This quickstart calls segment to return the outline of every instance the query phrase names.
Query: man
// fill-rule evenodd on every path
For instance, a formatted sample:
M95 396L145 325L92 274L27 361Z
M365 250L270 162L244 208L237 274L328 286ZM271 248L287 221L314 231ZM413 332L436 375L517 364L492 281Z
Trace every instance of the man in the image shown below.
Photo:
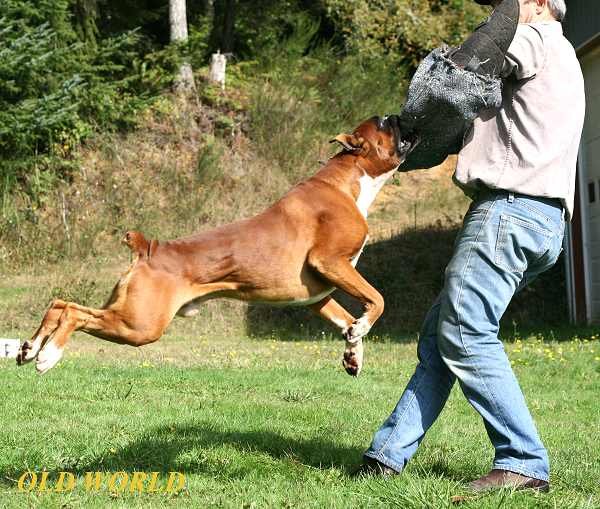
M418 345L418 366L395 409L377 432L365 456L362 473L390 474L400 472L416 451L426 432L439 415L456 380L469 402L482 417L495 453L492 472L469 484L476 491L505 487L545 491L549 489L549 460L501 342L498 338L499 321L514 294L555 263L562 248L565 218L570 219L573 207L576 159L583 124L585 107L583 80L579 64L572 47L562 35L561 21L566 11L564 0L519 0L519 27L504 59L501 109L481 112L466 135L454 177L457 184L475 197L457 239L454 254L446 270L443 290L425 318ZM497 7L500 0L475 0Z

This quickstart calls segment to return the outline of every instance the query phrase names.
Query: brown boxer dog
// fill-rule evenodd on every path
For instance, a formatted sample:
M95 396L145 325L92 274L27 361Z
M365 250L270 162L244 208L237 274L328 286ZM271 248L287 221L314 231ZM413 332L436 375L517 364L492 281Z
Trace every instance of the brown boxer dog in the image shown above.
M159 339L175 315L188 317L196 314L202 301L222 297L280 305L308 306L321 316L338 326L346 341L343 364L349 375L359 375L363 360L362 339L385 309L383 297L356 271L355 266L367 239L367 211L378 192L416 144L416 140L403 140L399 131L398 116L374 117L364 122L351 134L340 134L332 141L340 144L343 150L332 158L312 177L298 184L276 203L257 216L183 238L167 241L147 240L140 232L126 232L123 242L133 251L134 261L115 286L106 305L99 310L56 299L50 305L36 334L22 345L17 360L19 365L36 359L37 372L44 373L57 364L72 333L79 330L108 341L138 347ZM336 287L362 302L364 312L357 320L330 296Z

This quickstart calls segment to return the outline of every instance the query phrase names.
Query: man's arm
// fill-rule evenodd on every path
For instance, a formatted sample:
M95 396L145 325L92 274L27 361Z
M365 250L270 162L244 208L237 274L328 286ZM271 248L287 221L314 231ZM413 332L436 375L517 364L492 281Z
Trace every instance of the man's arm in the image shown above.
M530 78L536 75L539 70L543 67L545 60L545 53L544 41L539 31L529 24L519 24L514 38L507 52L501 75L504 79L512 75L518 80Z

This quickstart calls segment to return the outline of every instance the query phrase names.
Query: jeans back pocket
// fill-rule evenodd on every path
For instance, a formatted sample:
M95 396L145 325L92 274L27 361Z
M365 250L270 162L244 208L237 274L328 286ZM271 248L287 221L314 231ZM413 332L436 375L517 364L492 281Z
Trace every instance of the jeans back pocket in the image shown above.
M525 272L530 264L536 261L548 250L554 234L546 229L534 223L513 216L501 214L495 250L494 261L497 266L512 272Z

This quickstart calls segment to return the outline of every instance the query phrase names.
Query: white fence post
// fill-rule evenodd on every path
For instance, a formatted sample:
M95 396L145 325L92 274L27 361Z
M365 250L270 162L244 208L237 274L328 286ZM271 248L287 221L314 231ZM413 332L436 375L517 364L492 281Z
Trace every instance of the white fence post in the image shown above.
M226 56L219 51L212 55L209 73L209 81L220 85L223 90L225 88L226 66Z

